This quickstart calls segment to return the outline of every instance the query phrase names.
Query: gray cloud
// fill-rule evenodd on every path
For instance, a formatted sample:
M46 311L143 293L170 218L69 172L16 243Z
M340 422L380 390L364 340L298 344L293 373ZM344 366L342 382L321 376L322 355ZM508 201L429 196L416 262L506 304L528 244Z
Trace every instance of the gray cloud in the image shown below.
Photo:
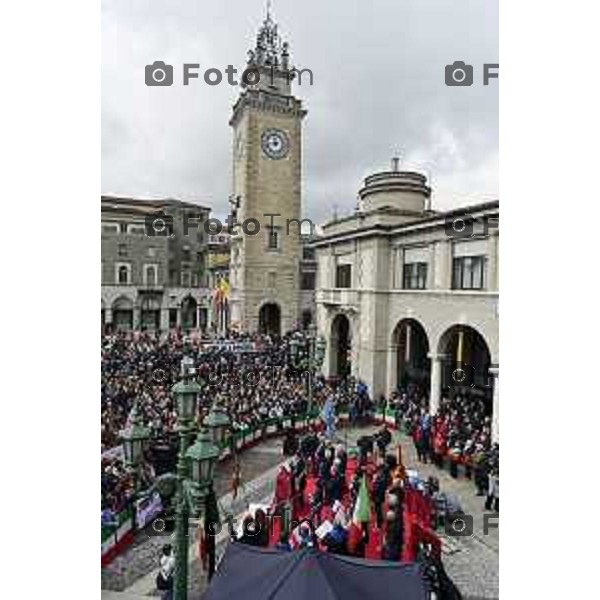
M430 176L434 190L434 207L443 209L498 197L498 83L482 85L482 62L498 62L498 3L475 0L379 0L367 2L274 0L274 15L282 32L290 41L294 65L314 71L314 85L295 86L296 95L304 99L309 112L305 121L303 198L305 214L318 222L328 218L335 204L339 212L352 210L363 177L388 165L394 149L401 151L404 167L421 169ZM102 192L147 197L168 196L185 198L211 206L217 214L226 215L231 178L231 132L227 122L238 90L224 83L211 88L201 80L182 86L181 63L198 62L202 69L235 66L241 72L264 13L263 0L231 0L201 3L196 0L103 0L102 103ZM143 82L144 66L158 59L175 65L175 86L149 89ZM449 88L444 85L444 65L461 59L475 66L475 84L469 88Z

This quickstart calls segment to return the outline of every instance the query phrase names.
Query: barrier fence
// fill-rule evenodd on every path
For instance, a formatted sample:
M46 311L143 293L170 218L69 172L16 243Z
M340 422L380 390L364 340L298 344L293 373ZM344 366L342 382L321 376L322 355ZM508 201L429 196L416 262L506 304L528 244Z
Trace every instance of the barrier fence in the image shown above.
M238 452L248 449L263 440L283 434L290 429L300 433L309 428L323 429L323 423L320 416L320 409L316 408L312 413L298 416L268 419L254 428L235 432L221 450L220 461L228 459L232 454L232 446ZM117 526L108 527L102 526L102 566L107 565L133 541L135 531L138 529L133 521L133 509L129 507L117 515ZM386 409L385 411L378 410L371 416L374 422L380 424L384 423L395 429L399 428L395 410ZM341 423L349 421L349 414L346 410L336 416ZM404 426L399 427L405 434L410 435ZM143 523L137 523L143 527L149 520L145 519ZM467 469L467 465L463 462L456 464L461 464ZM447 460L452 460L449 456Z

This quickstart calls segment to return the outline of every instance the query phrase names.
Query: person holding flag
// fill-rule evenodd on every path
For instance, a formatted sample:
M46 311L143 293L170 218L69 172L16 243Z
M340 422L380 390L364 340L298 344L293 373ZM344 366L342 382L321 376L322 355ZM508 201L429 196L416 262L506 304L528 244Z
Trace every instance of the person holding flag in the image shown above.
M348 550L354 556L364 558L366 546L368 542L369 537L368 533L371 514L371 505L367 483L366 474L362 474L360 485L355 504L348 536Z

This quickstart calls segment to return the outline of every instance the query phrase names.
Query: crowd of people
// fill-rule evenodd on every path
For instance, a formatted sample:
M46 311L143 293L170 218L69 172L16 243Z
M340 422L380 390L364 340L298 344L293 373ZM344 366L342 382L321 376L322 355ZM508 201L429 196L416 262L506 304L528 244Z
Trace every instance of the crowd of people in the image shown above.
M152 441L157 442L172 439L176 431L177 412L171 388L182 376L181 365L184 358L189 361L202 388L198 401L198 422L202 421L215 401L228 412L233 432L252 430L270 419L279 419L306 414L308 407L307 385L312 385L314 408L318 411L328 397L332 397L338 407L345 407L357 421L370 410L370 401L364 384L348 385L326 380L320 375L310 377L296 368L291 359L291 339L304 334L297 332L274 338L268 336L233 333L223 338L190 337L174 330L164 337L151 333L116 333L102 337L101 362L101 440L103 456L102 469L102 502L118 510L131 495L132 486L131 473L119 458L106 458L120 443L120 432L128 426L133 407L145 426L150 428Z
M486 496L485 506L487 510L499 511L499 445L491 440L491 418L487 402L484 398L465 394L444 395L441 399L437 412L433 415L429 414L427 397L419 386L413 385L391 395L388 403L396 412L399 423L412 437L419 461L424 463L431 462L442 468L448 458L450 475L457 477L459 464L464 466L466 476L473 479L477 490L477 495Z

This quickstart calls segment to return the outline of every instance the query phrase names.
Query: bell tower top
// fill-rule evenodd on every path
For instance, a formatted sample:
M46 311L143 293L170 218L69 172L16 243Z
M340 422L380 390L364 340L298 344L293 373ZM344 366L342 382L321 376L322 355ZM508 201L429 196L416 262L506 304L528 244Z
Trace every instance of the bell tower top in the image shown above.
M251 89L261 90L287 96L291 95L291 82L294 78L296 72L290 66L290 56L289 45L287 41L283 41L278 31L278 26L271 15L271 1L267 0L266 16L259 29L256 37L255 46L248 51L246 72L249 73L247 78L243 78L242 86Z

